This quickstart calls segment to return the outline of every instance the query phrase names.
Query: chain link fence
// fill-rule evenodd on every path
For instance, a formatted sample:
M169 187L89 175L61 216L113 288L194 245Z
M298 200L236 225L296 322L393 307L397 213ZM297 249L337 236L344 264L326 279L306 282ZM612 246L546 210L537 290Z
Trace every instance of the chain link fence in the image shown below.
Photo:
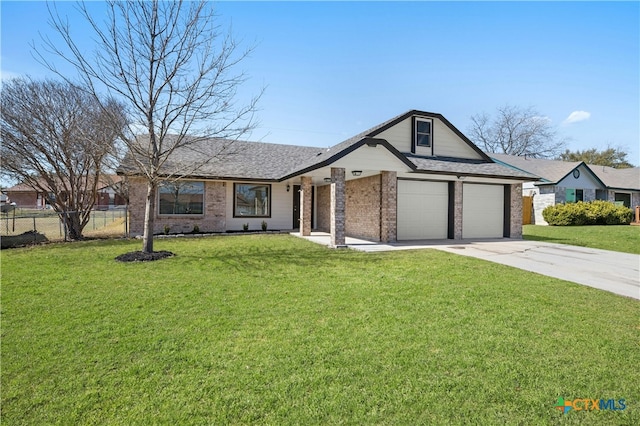
M64 241L68 238L64 223L61 219L65 213L57 213L52 210L43 210L19 208L3 208L0 217L0 237L4 240L19 239L22 235L26 240L33 239L24 243L47 241ZM92 210L90 220L82 232L85 237L103 238L128 236L128 211L126 206L103 210Z

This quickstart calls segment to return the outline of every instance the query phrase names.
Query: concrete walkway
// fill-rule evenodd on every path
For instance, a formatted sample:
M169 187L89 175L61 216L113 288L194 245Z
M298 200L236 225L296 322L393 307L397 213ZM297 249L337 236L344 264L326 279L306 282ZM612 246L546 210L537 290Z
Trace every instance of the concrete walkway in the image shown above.
M346 237L347 248L369 252L431 248L490 261L596 288L640 300L640 256L636 255L597 249L535 241L507 239L473 240L432 240L403 242L386 244ZM313 232L311 236L304 238L310 241L329 246L330 237L328 233ZM300 236L297 232L291 235Z

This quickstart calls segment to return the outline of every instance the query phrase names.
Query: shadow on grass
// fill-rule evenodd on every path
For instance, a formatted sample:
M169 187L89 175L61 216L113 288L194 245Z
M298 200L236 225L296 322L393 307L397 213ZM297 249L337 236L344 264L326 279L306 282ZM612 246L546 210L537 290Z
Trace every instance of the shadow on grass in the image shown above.
M213 265L220 264L238 271L258 270L263 271L281 271L285 269L299 269L314 270L322 268L330 268L339 264L341 268L345 267L354 269L363 269L380 261L381 254L363 253L351 250L335 250L292 237L258 237L262 240L259 244L256 240L244 240L238 244L221 244L218 248L215 240L211 239L212 245L205 251L187 252L176 247L174 251L177 256L171 261L195 262L206 262ZM271 245L268 238L278 238ZM219 240L221 243L229 241Z

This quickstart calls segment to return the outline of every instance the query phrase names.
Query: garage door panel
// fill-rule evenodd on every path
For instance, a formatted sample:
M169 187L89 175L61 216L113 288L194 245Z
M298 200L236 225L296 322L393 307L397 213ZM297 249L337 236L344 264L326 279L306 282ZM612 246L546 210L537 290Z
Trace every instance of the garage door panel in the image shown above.
M447 238L448 220L448 184L444 182L412 181L399 180L398 185L397 216L397 238L401 240L422 239L440 239Z
M504 210L504 190L502 185L464 184L463 189L463 238L499 238L503 237Z

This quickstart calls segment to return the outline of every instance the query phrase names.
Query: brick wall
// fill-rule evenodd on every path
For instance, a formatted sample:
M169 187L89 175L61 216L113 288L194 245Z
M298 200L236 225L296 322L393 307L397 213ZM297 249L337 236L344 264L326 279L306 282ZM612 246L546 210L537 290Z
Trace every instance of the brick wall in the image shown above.
M154 226L154 234L164 233L165 224L170 227L170 233L187 233L192 231L196 224L201 232L225 232L225 211L226 195L225 182L217 181L205 181L204 196L204 215L194 215L158 216L157 205ZM129 179L130 185L129 189L130 199L130 233L134 236L143 234L144 228L145 203L147 191L146 179L133 177Z
M380 241L380 200L381 178L379 174L374 176L346 181L346 234L353 237L366 239L370 239L376 241Z
M34 192L6 192L10 203L15 203L20 208L41 208L42 206L37 206L37 194L34 190Z
M397 238L397 172L382 171L380 178L381 182L380 197L381 206L380 207L380 242L395 242Z
M454 200L453 211L453 239L457 240L462 239L463 235L463 182L457 179L454 183L453 194ZM449 214L452 214L450 211Z
M326 232L330 232L330 185L325 185L316 187L316 227L318 231Z
M335 168L331 167L331 177L332 181L331 188L331 206L330 210L331 216L330 224L331 228L330 232L331 244L332 247L339 247L344 246L345 242L346 232L345 228L346 222L346 193L345 172L345 168Z
M510 230L509 238L520 239L522 238L522 230L523 214L522 210L523 206L522 189L522 184L510 184L510 224L509 222Z

